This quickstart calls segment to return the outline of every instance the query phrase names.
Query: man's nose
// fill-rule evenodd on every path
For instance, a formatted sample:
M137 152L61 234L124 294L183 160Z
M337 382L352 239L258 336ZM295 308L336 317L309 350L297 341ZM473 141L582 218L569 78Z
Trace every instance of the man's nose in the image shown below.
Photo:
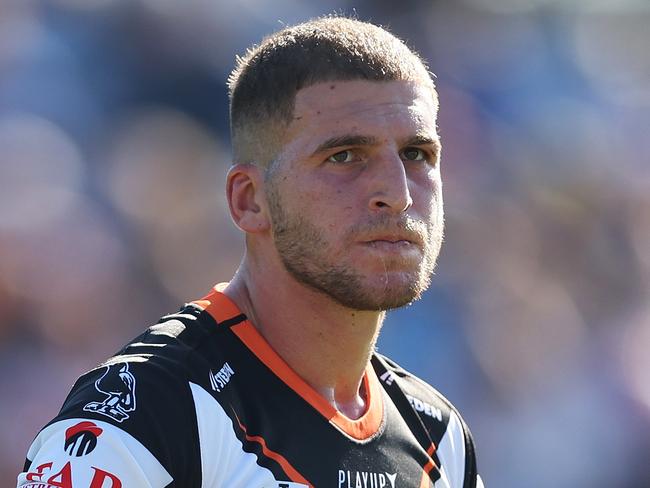
M390 154L385 154L373 161L372 168L371 196L369 202L370 211L379 211L397 213L402 213L409 209L413 203L410 192L408 179L405 166L399 154L390 152Z

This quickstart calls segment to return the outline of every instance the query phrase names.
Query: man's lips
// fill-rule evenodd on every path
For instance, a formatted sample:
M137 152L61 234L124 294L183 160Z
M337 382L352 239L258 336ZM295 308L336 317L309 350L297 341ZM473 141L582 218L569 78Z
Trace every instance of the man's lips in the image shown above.
M407 239L382 238L377 238L379 239L374 239L366 241L364 241L370 244L377 243L397 244L410 245L414 244L413 242Z
M421 248L422 241L417 234L376 234L378 235L367 236L362 239L363 242L368 243L386 243L393 244L410 245L414 245Z
M401 252L418 250L418 251L422 249L420 242L419 236L414 236L402 234L377 234L379 235L368 236L362 239L362 244L366 246L380 251L389 252Z
M420 247L411 241L406 239L401 239L393 237L387 237L363 241L362 245L366 252L372 254L377 254L386 257L391 256L402 259L404 258L415 259L420 259L422 255L422 251Z

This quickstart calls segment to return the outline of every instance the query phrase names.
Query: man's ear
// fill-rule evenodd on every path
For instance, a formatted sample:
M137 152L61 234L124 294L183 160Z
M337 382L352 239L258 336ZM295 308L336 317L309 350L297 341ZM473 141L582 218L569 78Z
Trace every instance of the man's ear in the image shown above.
M258 233L266 231L270 228L270 221L267 211L264 194L264 185L263 170L255 164L234 164L228 172L226 193L232 219L237 227L247 233Z

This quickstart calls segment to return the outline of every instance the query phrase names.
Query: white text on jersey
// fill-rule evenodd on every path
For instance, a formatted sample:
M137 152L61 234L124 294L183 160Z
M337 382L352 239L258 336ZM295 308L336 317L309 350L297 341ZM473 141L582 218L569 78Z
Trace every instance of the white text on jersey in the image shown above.
M216 374L210 371L210 380L211 386L214 391L219 392L225 387L230 380L235 371L230 366L227 361L222 367Z
M438 420L438 421L442 421L442 411L438 408L434 406L420 400L407 394L406 396L413 407L416 411L425 413L425 415L429 416Z
M371 472L365 471L338 470L338 488L395 488L395 482L397 474Z

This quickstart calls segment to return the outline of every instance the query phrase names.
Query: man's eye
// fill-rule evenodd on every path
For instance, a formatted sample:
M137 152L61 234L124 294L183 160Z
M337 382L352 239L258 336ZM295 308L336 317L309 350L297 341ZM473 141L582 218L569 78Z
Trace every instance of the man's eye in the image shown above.
M352 150L345 150L334 154L327 159L329 162L340 163L347 163L353 161L354 157Z
M419 161L426 160L427 156L424 150L417 148L413 147L409 147L402 151L402 156L404 160L413 161Z

